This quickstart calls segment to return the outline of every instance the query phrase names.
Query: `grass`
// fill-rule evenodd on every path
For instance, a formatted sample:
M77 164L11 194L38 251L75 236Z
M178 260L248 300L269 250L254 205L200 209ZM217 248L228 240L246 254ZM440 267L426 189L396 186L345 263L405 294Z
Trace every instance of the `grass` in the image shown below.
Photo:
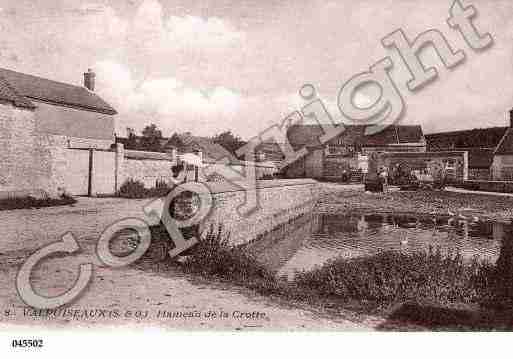
M381 304L386 303L398 303L408 301L428 301L442 304L453 303L468 303L479 302L482 298L485 286L481 285L483 278L483 268L488 268L486 264L475 261L471 264L464 264L460 255L442 255L438 252L431 250L427 252L407 253L389 251L370 256L351 259L337 259L327 263L321 267L308 272L298 273L293 281L300 287L308 287L323 296L331 296L346 300L358 300L373 301Z
M397 213L435 214L447 215L448 211L457 212L463 208L471 208L476 215L481 218L500 220L508 220L513 217L513 198L491 195L467 193L458 193L446 191L399 191L375 194L367 194L361 191L351 191L342 189L323 194L317 207L320 212L343 212L357 210L371 210L376 212Z
M224 234L220 225L216 231L212 225L209 231L199 242L185 262L182 268L187 272L229 281L235 284L243 285L252 289L258 289L262 292L268 292L270 288L277 289L277 282L272 272L254 258L249 251L242 247L235 247L228 244L229 235Z
M459 254L445 255L431 249L427 252L405 253L390 251L368 256L351 259L340 258L326 263L322 266L310 271L297 273L293 280L289 281L284 278L278 278L262 264L244 247L237 247L228 245L228 236L222 234L222 228L215 230L211 228L207 235L203 238L187 258L182 268L187 272L229 281L255 290L261 294L276 294L287 298L312 301L320 299L332 298L338 302L363 301L374 303L379 306L410 301L427 301L440 304L461 303L489 304L493 302L504 301L505 296L513 296L513 291L506 292L500 289L504 272L485 262L474 261L469 264L464 263Z
M8 210L21 209L38 208L58 206L69 205L75 204L77 201L72 197L68 196L64 196L60 198L48 198L40 199L28 196L29 197L6 199L0 200L0 210Z

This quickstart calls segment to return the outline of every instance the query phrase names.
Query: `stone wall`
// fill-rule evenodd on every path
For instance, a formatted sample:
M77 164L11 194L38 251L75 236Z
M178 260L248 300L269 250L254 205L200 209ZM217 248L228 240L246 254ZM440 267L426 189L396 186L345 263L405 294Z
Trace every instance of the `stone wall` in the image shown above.
M44 173L36 161L37 155L37 141L36 136L34 112L29 110L20 109L8 104L0 104L0 191L28 190L35 189L37 185L37 178Z
M162 181L169 182L172 175L171 167L175 164L172 161L145 159L135 159L125 158L121 168L122 174L119 181L121 186L126 180L131 179L137 180L143 182L146 187L149 188L155 187L157 181Z
M217 226L222 223L225 233L230 233L230 243L236 245L246 243L284 223L303 214L310 212L317 197L318 182L308 179L300 179L296 180L273 180L257 182L257 190L258 208L248 215L244 215L247 204L246 192L236 185L225 183L207 183L213 198L213 209L201 226L202 230L208 229L211 225Z

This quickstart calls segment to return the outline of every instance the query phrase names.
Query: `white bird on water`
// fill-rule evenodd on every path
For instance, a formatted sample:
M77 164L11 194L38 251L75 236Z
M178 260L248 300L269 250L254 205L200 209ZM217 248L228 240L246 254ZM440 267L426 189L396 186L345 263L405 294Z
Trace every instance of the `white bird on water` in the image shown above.
M407 245L408 243L408 238L407 236L399 242L401 243L399 244L403 245Z

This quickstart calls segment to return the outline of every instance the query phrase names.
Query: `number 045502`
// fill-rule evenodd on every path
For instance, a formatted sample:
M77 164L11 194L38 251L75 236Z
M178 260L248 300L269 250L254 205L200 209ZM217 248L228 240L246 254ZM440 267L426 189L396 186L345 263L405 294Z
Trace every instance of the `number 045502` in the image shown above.
M12 348L42 348L43 346L43 340L41 339L13 339L11 343Z

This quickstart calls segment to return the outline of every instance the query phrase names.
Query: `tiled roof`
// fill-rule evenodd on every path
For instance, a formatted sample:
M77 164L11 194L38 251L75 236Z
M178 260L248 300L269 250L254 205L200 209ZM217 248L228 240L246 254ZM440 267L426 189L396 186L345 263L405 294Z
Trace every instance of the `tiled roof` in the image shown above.
M194 136L186 134L179 135L184 143L184 148L180 150L188 152L199 150L202 151L203 158L207 161L213 162L222 160L226 158L232 163L238 163L239 161L234 155L222 146L220 144L214 143L211 139L203 137L198 136Z
M332 142L340 142L360 145L361 146L380 146L392 144L411 143L421 142L423 136L422 129L420 125L393 125L387 126L384 130L372 135L365 135L365 126L346 126L344 131L338 136L330 141ZM319 139L324 133L322 129L319 125L296 125L290 127L288 133L288 139L294 149L304 146L313 146L320 145Z
M502 155L509 155L513 154L513 128L508 128L499 143L495 151L495 154Z
M15 90L11 87L7 81L0 77L0 99L13 103L15 106L28 108L32 109L36 107L28 100L24 97L17 94Z
M84 87L58 82L35 76L0 68L0 98L21 107L32 108L36 107L31 100L37 100L79 108L113 115L118 112L114 109L97 95Z
M507 127L491 127L489 128L482 128L476 129L429 134L425 136L427 144L427 151L436 151L452 149L467 148L494 148L499 144L507 129Z

